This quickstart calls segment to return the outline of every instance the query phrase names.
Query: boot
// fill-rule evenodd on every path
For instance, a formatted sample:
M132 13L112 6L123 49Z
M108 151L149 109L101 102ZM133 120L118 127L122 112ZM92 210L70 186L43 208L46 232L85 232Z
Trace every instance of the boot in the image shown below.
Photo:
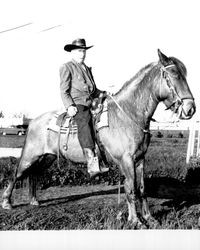
M84 153L85 157L86 157L87 163L88 172L91 178L92 177L93 177L99 174L101 174L106 172L110 169L108 168L104 168L106 167L100 168L99 163L98 156L96 155L95 154L90 148L85 148L83 149Z

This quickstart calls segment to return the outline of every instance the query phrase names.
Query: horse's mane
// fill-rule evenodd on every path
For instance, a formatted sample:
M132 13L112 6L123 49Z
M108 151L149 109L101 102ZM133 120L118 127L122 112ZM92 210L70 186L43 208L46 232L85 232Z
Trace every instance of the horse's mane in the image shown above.
M153 86L154 80L155 78L160 76L160 69L162 65L159 60L158 62L151 63L142 68L139 72L123 85L119 91L113 96L117 99L115 99L120 105L122 109L126 111L127 114L134 117L136 112L141 109L141 106L143 106L143 110L148 110L149 106L149 104L148 100L150 100L150 96L153 96L153 93L155 89L155 86ZM173 57L169 57L169 64L175 64L179 72L182 76L186 76L187 72L185 65L179 60L177 58ZM110 106L116 107L116 104L115 104L112 99L109 103ZM112 112L112 113L115 118L116 109L114 108L113 107ZM135 107L134 109L131 107Z
M140 70L139 71L136 75L134 75L131 79L124 83L120 90L115 94L115 96L119 96L117 95L123 92L123 91L127 89L127 88L131 83L132 89L132 90L140 87L140 84L145 84L145 77L149 72L157 63L151 63L147 65ZM181 75L186 76L187 74L187 70L184 64L178 59L174 57L169 57L169 61L170 60L172 64L175 64L179 71ZM154 72L151 73L154 74Z
M134 89L136 89L143 80L147 74L153 67L157 63L151 63L147 65L140 70L139 71L138 73L134 75L131 79L125 82L121 88L115 95L116 96L122 92L127 89L127 87L131 84Z
M149 83L149 77L154 77L155 73L153 72L156 71L151 69L155 68L159 68L155 66L159 63L150 63L141 69L139 72L123 85L121 89L114 95L115 99L119 104L124 111L131 117L131 116L135 116L136 111L139 110L139 106L141 106L141 103L137 102L138 97L142 94L143 96L143 100L145 101L149 99L149 92L147 88L145 87L147 83L148 81ZM112 111L110 113L110 118L111 116L114 122L116 119L116 124L120 122L120 120L115 118L117 117L117 111L115 102L111 99L108 105ZM133 104L135 108L134 110L133 108Z

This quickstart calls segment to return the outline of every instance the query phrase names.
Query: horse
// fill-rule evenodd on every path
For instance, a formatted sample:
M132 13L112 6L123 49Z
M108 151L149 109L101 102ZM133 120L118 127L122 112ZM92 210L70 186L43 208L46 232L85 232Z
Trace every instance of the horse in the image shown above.
M124 84L118 92L106 98L107 102L109 126L101 128L98 132L98 140L103 148L102 152L106 153L113 162L119 166L121 173L125 176L124 186L125 194L128 207L128 221L138 227L154 218L150 212L145 191L144 179L145 157L150 141L150 122L158 104L162 101L168 109L175 113L179 119L190 119L194 115L196 108L194 99L186 80L187 71L185 65L178 59L174 57L169 57L164 54L158 49L158 61L150 63L141 69L137 74ZM11 196L16 181L24 177L26 172L37 165L41 168L44 159L47 160L49 165L57 158L58 144L60 144L59 152L65 158L73 162L85 163L86 161L80 145L77 136L69 136L67 140L68 147L67 151L62 148L66 141L66 136L59 137L57 133L46 128L56 111L51 111L41 115L30 122L20 160L14 176L10 181L3 194L2 208L7 209L12 209ZM31 193L30 202L33 206L39 204L36 197L36 182L30 181L30 187ZM140 215L136 208L138 199L140 206Z

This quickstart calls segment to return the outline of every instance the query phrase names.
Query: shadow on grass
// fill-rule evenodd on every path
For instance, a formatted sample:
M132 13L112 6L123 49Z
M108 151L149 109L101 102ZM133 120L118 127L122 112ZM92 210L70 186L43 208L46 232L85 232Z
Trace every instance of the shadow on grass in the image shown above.
M174 207L179 210L183 207L188 207L196 204L200 204L200 183L191 183L192 178L188 178L187 182L182 182L176 179L165 177L159 178L149 178L145 179L147 197L159 199L163 199L167 200L162 205L170 207ZM44 207L66 203L72 201L76 201L87 198L97 196L103 196L110 195L118 193L118 187L107 190L102 190L89 192L80 194L68 195L64 197L40 200L40 207ZM28 205L27 203L25 204L20 204L12 206L15 208ZM120 193L123 194L125 189L121 186Z
M106 195L117 194L118 192L118 188L113 188L113 189L90 192L79 194L71 195L64 197L55 198L42 200L38 201L40 202L40 206L43 207L45 206L46 207L48 206L61 204L66 203L72 201L77 201L82 199L91 197L96 196L101 196ZM24 204L23 202L23 204L13 205L13 208L21 207L23 206L27 206L28 204L29 203ZM121 186L120 191L121 194L124 193L124 188L122 187Z
M200 204L200 183L191 183L191 181L188 181L182 182L176 179L164 177L162 178L154 178L146 179L146 186L147 196L149 197L163 199L167 199L170 201L166 201L163 205L176 207L174 208L179 209L181 209L184 205L184 207L188 207L192 205L199 204Z

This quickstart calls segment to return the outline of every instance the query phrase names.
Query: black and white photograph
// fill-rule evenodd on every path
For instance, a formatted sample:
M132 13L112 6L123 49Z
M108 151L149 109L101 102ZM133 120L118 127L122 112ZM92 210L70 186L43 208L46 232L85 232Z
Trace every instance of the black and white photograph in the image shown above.
M199 69L200 47L199 27L200 21L198 0L148 0L78 0L74 1L66 0L8 0L1 2L0 17L0 185L0 246L2 250L15 249L94 249L199 249L200 209L200 112Z

